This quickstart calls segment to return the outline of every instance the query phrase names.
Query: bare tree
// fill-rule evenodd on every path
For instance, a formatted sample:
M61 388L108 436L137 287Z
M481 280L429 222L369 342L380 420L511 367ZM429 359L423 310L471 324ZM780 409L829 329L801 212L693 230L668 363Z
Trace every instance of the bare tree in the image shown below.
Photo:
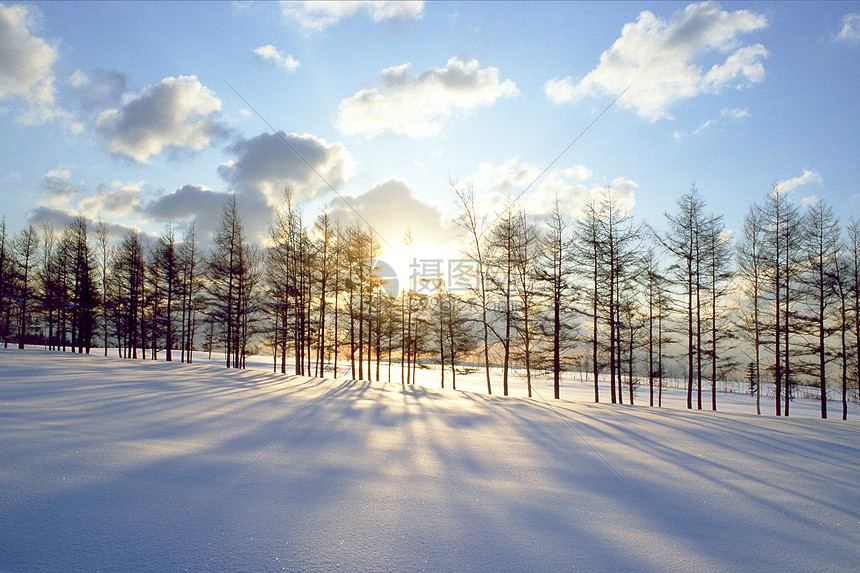
M557 197L546 221L546 229L541 239L537 270L537 278L541 284L542 297L549 303L551 316L548 320L550 325L547 329L552 351L552 366L554 399L560 399L560 378L563 367L562 348L573 338L574 326L568 319L568 311L571 305L573 293L573 285L572 278L573 270L567 251L570 240L569 236L571 223L570 218L563 212Z
M28 322L30 318L30 304L34 297L33 279L38 263L39 238L36 229L31 225L21 231L14 241L13 248L15 255L14 259L16 270L15 277L17 281L17 298L19 303L18 340L18 348L23 350L28 334Z
M295 322L292 318L297 311L296 306L300 300L299 285L297 277L298 249L297 240L299 233L296 227L300 225L299 213L294 210L291 192L289 188L284 191L283 201L275 211L269 229L265 271L269 314L272 319L274 367L277 371L277 357L280 352L281 364L280 371L285 374L287 349L291 346L290 338L292 332L292 346L295 353L299 336L294 330ZM299 363L299 357L295 356L296 370Z
M453 181L451 185L457 197L460 215L455 221L467 235L467 246L464 251L464 255L474 264L477 282L472 288L473 294L477 299L477 303L481 311L481 321L483 328L483 344L484 362L488 394L492 394L492 387L490 374L489 343L490 324L488 318L488 302L489 298L488 285L488 279L489 265L482 238L486 225L486 216L479 213L473 186L470 182L463 186L459 186Z
M791 204L784 190L775 184L765 203L763 210L765 218L765 241L767 257L767 274L769 281L769 290L773 300L774 324L773 322L775 397L776 415L789 415L792 392L792 356L790 350L790 342L793 329L793 307L796 290L795 280L798 272L800 231L800 218L797 208Z
M537 320L538 305L540 300L537 281L537 274L535 264L539 251L538 231L536 225L529 221L522 207L517 207L513 214L516 227L514 250L515 290L517 302L515 309L517 315L515 324L519 337L519 349L516 353L516 359L525 364L527 392L528 397L532 397L532 372L534 365L536 341L538 335Z
M606 318L609 334L608 348L610 373L611 401L623 403L621 370L622 366L622 311L626 311L628 328L633 326L634 310L632 287L638 252L638 241L642 231L639 226L633 225L630 213L622 205L616 193L610 188L597 195L593 213L586 209L585 220L593 217L593 221L584 223L586 234L594 232L592 238L596 241L598 292L597 312ZM632 386L632 367L629 381ZM633 361L631 350L629 360ZM588 229L594 225L593 231Z
M82 216L77 216L66 231L73 248L72 271L72 348L77 347L79 353L90 352L93 337L96 327L96 315L99 297L95 280L94 263L88 240L87 227L87 220Z
M849 355L851 351L848 341L848 334L850 330L849 310L851 301L852 284L850 275L851 265L849 258L849 251L843 243L834 261L834 274L831 287L838 303L838 320L836 329L840 337L840 345L838 355L840 360L841 376L842 419L847 421L848 400Z
M56 315L57 309L56 302L52 296L54 288L54 277L53 268L55 247L58 240L52 224L47 223L43 226L42 235L42 259L38 274L41 287L39 295L39 299L43 320L47 320L48 332L46 344L50 350L55 350L55 341L54 330L56 322Z
M702 284L700 234L706 223L704 210L705 204L694 184L689 192L683 195L677 202L677 213L673 215L665 214L669 225L669 233L660 241L677 260L672 267L676 285L680 287L686 296L686 305L684 312L687 324L687 408L692 409L692 397L694 380L698 380L698 406L701 410L701 282Z
M827 323L836 291L834 287L837 274L837 260L840 244L840 227L831 207L822 200L818 199L811 204L803 222L804 229L802 246L804 263L804 271L798 278L801 285L800 295L804 297L809 313L807 320L813 325L814 342L806 348L816 361L815 374L820 392L820 410L822 418L827 418L826 366L832 357L827 351L826 342L833 328Z
M599 210L596 195L590 195L585 199L582 216L576 221L575 233L573 243L575 249L573 259L581 276L587 277L587 287L582 289L589 308L591 323L591 339L594 398L595 403L599 403L599 373L601 369L599 354L599 308L601 297L601 239L599 217ZM613 404L615 401L615 389L612 385Z
M175 318L176 300L182 289L180 272L181 264L173 228L169 225L159 238L153 249L150 279L154 285L160 285L161 293L153 295L154 321L159 333L163 334L166 361L172 361L172 353L175 342ZM154 352L157 345L153 345Z
M336 235L328 211L324 209L317 218L315 225L318 246L316 250L315 268L317 277L319 302L319 307L317 352L318 376L324 377L324 354L326 346L326 312L334 271L333 266Z
M193 355L197 313L204 308L201 298L202 286L197 272L199 259L195 225L193 221L188 228L178 249L181 303L181 361L189 363L193 362Z
M711 409L717 411L717 380L722 373L720 367L722 363L726 364L725 370L730 370L735 364L729 357L721 357L718 351L719 344L732 337L731 328L728 318L728 310L724 306L723 301L730 292L730 286L733 275L731 268L731 236L725 229L721 216L708 217L706 228L703 233L705 282L710 295L709 305L710 309L710 346L709 355L711 363Z
M117 338L122 339L123 357L137 359L137 352L139 337L139 329L142 322L142 311L144 299L144 272L143 247L139 232L130 230L125 235L120 245L114 264L115 271L119 280L117 328L120 334Z
M209 295L209 307L215 319L221 326L226 352L226 367L244 368L247 343L253 329L258 308L256 302L259 273L259 256L254 247L245 241L243 224L237 208L236 198L233 194L225 204L220 224L214 238L214 246L209 258L206 288Z
M4 341L4 347L8 345L8 338L11 331L12 305L12 274L11 251L7 234L5 216L0 219L0 334Z
M648 357L649 405L654 407L654 380L658 379L658 406L660 402L660 394L662 375L662 334L661 323L663 316L662 308L666 295L666 282L658 255L653 246L648 246L641 255L641 271L639 275L644 290L645 302L647 306L648 344Z
M489 270L487 274L490 290L500 302L496 315L500 313L503 324L503 332L498 332L490 325L491 329L502 346L503 395L508 396L509 369L511 352L512 309L512 298L516 268L516 248L517 236L519 231L515 214L512 211L512 205L508 199L489 232L487 248L489 256ZM492 319L493 325L497 322L495 315Z
M109 340L108 319L109 305L108 301L109 293L109 279L108 270L111 265L110 257L112 253L109 234L106 223L100 218L96 224L96 237L100 259L101 297L102 325L102 336L104 344L104 356L108 355Z
M762 309L766 277L765 278L766 258L764 241L765 225L764 214L758 206L753 204L744 218L742 236L737 249L737 258L740 276L742 280L744 301L739 306L742 310L747 305L753 306L750 312L742 311L743 322L741 332L750 336L753 346L756 413L761 415L761 351L764 326L762 314Z
M335 228L334 259L334 274L332 287L334 304L333 309L333 346L332 350L333 360L333 376L337 378L339 354L339 334L340 312L339 314L341 294L344 283L342 272L342 262L344 259L344 243L339 221Z
M855 367L854 374L857 387L858 402L860 400L860 221L853 218L847 226L846 253L848 258L847 269L849 288L849 295L852 300L854 335L854 345L853 352Z

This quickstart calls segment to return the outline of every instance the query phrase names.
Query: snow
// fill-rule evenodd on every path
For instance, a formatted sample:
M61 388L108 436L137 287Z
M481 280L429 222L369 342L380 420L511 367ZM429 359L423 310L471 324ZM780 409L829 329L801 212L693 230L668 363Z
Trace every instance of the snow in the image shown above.
M254 370L236 371L209 364L188 365L11 349L0 352L0 571L463 571L726 571L731 570L856 571L860 553L860 423L849 421L774 417L493 396L421 386L295 377Z
M756 414L755 398L747 393L745 382L719 381L717 399L718 411L724 412ZM560 387L561 398L579 402L594 402L593 381L589 374L578 372L562 373ZM790 414L794 417L820 418L819 389L808 387L795 387L795 396L790 405ZM662 404L663 408L686 409L686 380L667 378L664 382ZM476 365L468 368L468 374L457 373L457 389L486 394L487 388L484 367ZM552 375L532 375L533 397L540 400L553 399ZM508 396L527 397L528 393L524 369L510 368ZM440 389L440 373L438 365L427 364L422 368L416 368L417 384ZM842 418L841 388L828 387L828 417ZM764 383L761 398L761 414L768 416L775 415L773 384ZM639 385L634 388L634 404L649 405L648 378L637 378ZM255 355L248 357L247 368L272 371L272 356ZM502 368L491 368L491 378L494 396L502 394ZM610 402L610 383L608 375L601 374L599 385L601 402ZM702 409L711 410L711 381L702 380ZM223 365L223 354L209 357L204 353L196 353L194 358L196 362ZM848 403L848 420L860 420L860 407L856 399ZM400 363L394 363L391 369L392 381L400 383ZM339 378L349 374L350 363L341 361L338 371ZM630 403L626 376L623 383L623 403ZM387 363L382 361L380 379L387 380ZM446 389L451 387L450 369L446 367ZM658 387L655 379L654 404L658 403ZM852 381L851 397L856 396L856 382ZM693 392L693 407L697 408L695 386ZM294 365L288 362L287 371L294 371ZM375 362L371 370L375 378ZM800 398L804 394L809 394L808 398Z

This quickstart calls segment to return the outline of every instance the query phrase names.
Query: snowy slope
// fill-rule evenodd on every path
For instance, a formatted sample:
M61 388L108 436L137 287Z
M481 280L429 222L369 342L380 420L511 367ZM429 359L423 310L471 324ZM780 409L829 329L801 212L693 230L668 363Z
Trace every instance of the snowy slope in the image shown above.
M0 571L267 571L573 571L856 571L860 558L860 423L834 420L789 419L507 398L413 386L295 378L258 371L237 372L210 365L181 365L29 351L0 351Z

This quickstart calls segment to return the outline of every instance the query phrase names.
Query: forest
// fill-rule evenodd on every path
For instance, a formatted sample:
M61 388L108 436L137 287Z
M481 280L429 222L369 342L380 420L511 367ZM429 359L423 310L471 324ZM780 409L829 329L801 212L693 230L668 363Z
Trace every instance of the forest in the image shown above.
M560 397L560 375L566 371L583 371L594 386L594 402L634 403L637 387L651 406L660 407L664 377L684 380L687 409L717 409L718 382L738 379L756 400L756 411L789 417L792 398L802 393L820 398L822 419L827 417L828 392L841 398L843 419L847 418L848 402L860 399L860 221L840 223L832 207L820 198L797 207L777 184L748 210L741 229L729 230L693 185L665 216L663 233L638 220L610 188L587 197L580 215L572 218L557 201L547 217L528 216L520 202L510 200L494 213L482 212L471 184L450 183L460 211L455 221L461 234L462 259L445 269L412 261L413 274L406 283L392 288L381 269L382 242L376 231L359 220L346 224L322 210L309 226L289 189L273 212L267 236L259 242L247 236L234 194L226 203L213 237L198 237L193 222L179 235L170 224L155 238L133 229L112 237L105 222L78 217L65 229L29 226L14 233L0 220L0 333L5 345L41 345L52 350L88 353L95 347L123 358L192 362L192 350L223 353L227 368L244 368L248 354L270 354L274 370L308 376L349 376L357 380L391 380L393 370L405 384L414 383L417 369L431 363L440 366L441 386L456 389L458 373L484 371L488 393L507 394L510 375L524 376L530 397L534 377L551 377L556 400ZM609 378L609 396L601 395L597 378ZM411 248L409 233L402 242Z

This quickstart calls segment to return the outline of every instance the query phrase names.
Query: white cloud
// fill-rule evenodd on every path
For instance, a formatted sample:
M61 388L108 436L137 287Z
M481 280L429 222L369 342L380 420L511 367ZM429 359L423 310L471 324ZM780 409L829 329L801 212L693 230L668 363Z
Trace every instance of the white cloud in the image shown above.
M535 191L526 202L526 212L536 216L543 216L550 213L557 197L562 211L575 218L580 217L587 198L601 192L611 189L619 201L620 206L630 212L635 205L635 196L638 185L635 181L621 177L614 178L610 184L606 185L594 179L584 180L571 180L564 171L556 171L548 174L547 178L540 183Z
M270 203L281 199L284 188L290 186L298 199L311 198L321 191L326 192L329 183L336 189L351 178L355 163L354 159L341 143L328 144L325 140L309 134L281 133L277 134L265 133L250 139L242 139L228 148L237 158L218 167L219 173L236 189L261 193Z
M745 118L750 117L750 112L746 109L742 109L738 108L730 109L726 108L721 111L721 116L728 117L732 119L741 119Z
M114 216L124 216L134 212L140 203L140 194L144 182L126 183L115 181L109 185L100 185L94 195L82 199L79 203L79 207L82 213L91 218L97 217L103 214Z
M798 187L809 184L823 185L823 181L821 175L817 172L806 169L805 168L800 176L779 182L778 185L780 192L788 192Z
M66 180L70 180L71 176L71 171L64 169L50 169L46 174L46 178L55 179Z
M37 124L55 118L70 120L70 114L59 107L55 101L55 79L53 68L58 56L56 49L44 39L34 35L33 30L36 28L41 15L37 8L20 4L8 6L0 4L0 99L19 99L26 109L17 119L24 124Z
M810 196L804 197L801 199L801 203L804 207L808 208L818 203L822 199L816 195L812 195Z
M572 167L563 169L561 172L565 178L581 181L589 181L593 176L593 171L584 165L579 164Z
M390 178L385 181L377 183L367 192L358 196L347 196L335 199L330 205L329 212L335 221L340 221L343 227L358 221L363 225L369 225L377 232L388 256L401 255L406 258L408 254L402 244L402 239L408 231L412 233L414 244L443 247L453 240L454 229L445 219L443 212L438 207L425 203L417 198L408 184L400 178Z
M491 219L505 209L508 201L520 201L528 215L541 217L550 213L557 197L563 211L574 218L581 215L585 199L589 196L609 188L615 192L624 208L632 210L635 204L635 195L638 185L635 181L618 176L607 184L585 165L575 165L568 168L552 169L537 180L542 170L537 166L514 158L497 165L483 163L466 179L473 185L477 198L476 204L478 211L488 215Z
M74 88L79 89L85 87L89 83L89 79L85 72L77 68L69 77L69 84Z
M455 57L449 59L444 68L434 68L416 77L412 73L411 64L405 64L383 70L379 88L366 89L341 102L336 126L344 133L351 135L363 135L368 138L387 132L414 138L423 138L437 134L445 122L457 112L467 112L477 107L490 105L501 97L514 97L520 93L512 80L499 81L499 69L492 67L481 69L476 59L465 63Z
M860 45L860 12L846 14L842 20L842 27L836 38L840 41L855 45Z
M261 46L255 49L254 54L262 60L272 62L281 67L291 72L295 72L300 66L300 62L291 55L282 55L276 47L270 44L269 45Z
M342 19L353 16L359 12L367 12L376 23L387 20L409 20L420 19L423 15L424 1L331 1L327 2L309 1L302 2L281 2L282 12L285 17L299 23L303 28L320 31L334 24Z
M701 124L693 131L693 135L697 135L703 132L712 128L715 124L715 119L708 119Z
M725 108L720 111L720 118L711 118L704 121L696 128L689 132L681 130L674 130L673 135L674 139L679 140L685 137L697 135L713 129L719 129L728 121L738 121L751 116L747 109L735 108L733 109Z
M498 165L494 165L488 162L481 163L475 171L468 177L476 189L496 192L503 195L508 194L519 194L539 176L541 169L533 164L521 162L516 158L512 158Z
M42 206L38 211L44 221L52 221L63 226L67 225L74 216L82 215L92 220L104 215L118 217L126 216L137 212L141 201L141 192L146 182L127 182L115 181L109 184L100 184L93 193L85 183L73 184L71 173L68 169L56 168L48 171L42 182L42 195L40 199ZM74 198L78 209L72 209L70 205Z
M144 162L168 148L175 150L187 149L197 151L207 147L212 139L224 134L225 130L215 118L221 107L221 101L194 76L166 77L131 98L119 109L108 109L99 114L95 123L96 132L106 146L114 153L125 156L139 162Z
M760 61L769 54L762 44L739 47L739 36L767 27L766 16L743 10L725 12L715 3L690 4L683 12L676 13L668 21L644 10L634 22L625 24L619 38L601 55L599 65L578 82L571 77L550 80L545 83L546 96L555 103L579 100L584 97L604 94L616 97L629 87L618 102L621 107L634 110L642 117L653 121L671 117L667 108L674 103L706 93L716 94L728 87L742 87L764 80L764 67ZM701 67L716 58L706 73Z

